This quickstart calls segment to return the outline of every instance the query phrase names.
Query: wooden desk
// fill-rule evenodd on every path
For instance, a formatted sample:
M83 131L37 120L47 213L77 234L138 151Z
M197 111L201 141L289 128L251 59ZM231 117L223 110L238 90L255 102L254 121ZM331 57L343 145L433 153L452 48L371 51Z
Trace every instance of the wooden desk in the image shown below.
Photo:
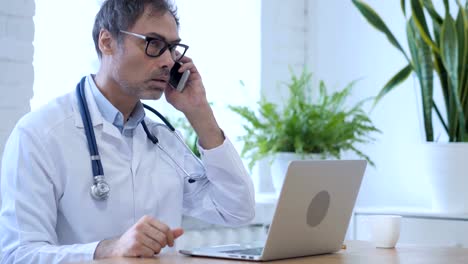
M407 246L398 246L394 249L377 249L367 242L357 241L348 241L346 249L334 254L330 254L268 262L263 263L287 264L312 264L316 263L325 264L364 264L368 263L377 264L405 264L416 263L433 264L437 263L444 264L448 263L453 264L464 264L468 263L468 248L447 248L429 247ZM88 264L187 264L247 264L256 262L241 261L194 257L190 257L174 253L175 254L163 254L157 257L151 259L125 258L110 259L88 262Z

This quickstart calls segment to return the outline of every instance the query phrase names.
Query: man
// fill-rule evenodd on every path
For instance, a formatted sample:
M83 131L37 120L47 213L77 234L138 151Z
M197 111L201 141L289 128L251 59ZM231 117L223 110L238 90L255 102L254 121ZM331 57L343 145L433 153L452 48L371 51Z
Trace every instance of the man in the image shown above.
M181 45L178 33L178 21L173 7L166 0L106 0L97 15L92 35L102 64L97 75L87 76L83 83L85 95L100 156L91 156L76 91L57 99L39 110L28 114L19 121L7 142L2 162L1 189L3 202L0 217L1 246L3 253L2 263L55 263L97 259L117 256L150 257L161 252L166 246L172 247L175 240L184 233L180 226L183 213L214 223L234 226L248 223L254 216L254 195L252 183L235 149L218 126L207 100L201 77L192 60L184 55L185 47ZM140 99L158 99L163 95L176 109L184 113L199 137L199 147L206 173L194 182L189 180L176 163L192 174L203 172L186 149L177 144L176 138L165 129L145 117ZM94 180L91 160L101 160L110 192L107 200L93 199L89 193ZM184 91L180 93L168 85L169 72L176 60L183 64L178 72L191 71ZM143 119L170 155L163 152L147 137L141 124Z

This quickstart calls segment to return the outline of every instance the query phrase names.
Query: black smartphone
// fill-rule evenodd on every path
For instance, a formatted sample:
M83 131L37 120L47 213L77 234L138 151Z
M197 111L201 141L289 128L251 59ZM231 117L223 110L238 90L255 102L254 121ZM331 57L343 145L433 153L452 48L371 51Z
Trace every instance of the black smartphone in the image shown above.
M182 73L178 72L182 64L179 62L175 62L174 66L173 67L170 72L170 76L169 81L170 86L180 92L184 91L185 86L190 74L190 70L187 70Z

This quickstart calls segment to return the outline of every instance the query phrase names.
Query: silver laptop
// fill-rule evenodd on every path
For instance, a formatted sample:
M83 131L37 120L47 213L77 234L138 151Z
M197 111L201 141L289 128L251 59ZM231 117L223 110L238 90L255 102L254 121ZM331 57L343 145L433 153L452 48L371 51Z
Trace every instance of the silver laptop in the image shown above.
M342 245L362 180L367 163L365 160L333 160L315 161L310 160L306 161L292 161L289 165L286 176L276 207L275 213L267 235L266 241L247 245L243 244L225 245L184 250L180 250L180 253L187 255L259 261L264 261L297 257L331 253L340 250Z

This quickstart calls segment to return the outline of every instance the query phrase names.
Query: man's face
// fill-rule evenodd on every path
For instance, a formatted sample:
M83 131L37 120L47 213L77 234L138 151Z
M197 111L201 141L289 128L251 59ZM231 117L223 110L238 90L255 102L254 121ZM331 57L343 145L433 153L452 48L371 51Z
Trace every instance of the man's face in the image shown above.
M133 97L136 99L159 99L168 85L169 72L174 64L174 62L168 49L160 56L155 58L147 56L145 52L146 45L146 41L133 36L124 34L122 43L112 57L112 72L110 73L119 86L122 92L127 96ZM180 41L177 28L176 22L173 16L168 12L162 15L158 14L152 14L150 8L146 8L144 13L136 22L132 28L127 29L127 31L151 37L158 37L169 43L176 43Z

